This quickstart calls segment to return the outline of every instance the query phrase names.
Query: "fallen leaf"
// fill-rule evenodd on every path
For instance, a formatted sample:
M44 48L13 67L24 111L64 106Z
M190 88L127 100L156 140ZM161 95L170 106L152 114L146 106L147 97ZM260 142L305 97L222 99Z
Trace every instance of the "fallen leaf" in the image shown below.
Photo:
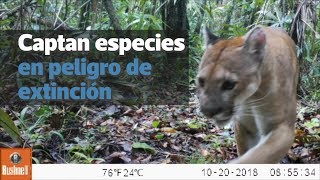
M201 155L205 157L210 155L209 151L205 149L201 149Z
M110 106L104 111L102 111L102 114L106 116L111 116L120 111L117 107L118 106L113 105L111 106Z
M142 114L144 112L142 108L139 109L135 112L138 114Z
M161 128L162 133L163 132L170 133L176 133L177 132L174 128L168 127L165 127Z
M127 107L127 110L121 115L124 116L133 116L135 112L134 110L129 107Z
M121 144L122 147L124 151L129 152L133 151L132 150L132 144L129 142L126 141L118 143Z
M307 156L309 156L309 150L307 148L303 148L301 151L301 155L302 157Z
M155 153L155 149L149 145L145 143L136 142L134 143L133 143L132 147L135 149L142 149L149 152L154 153Z
M150 155L144 159L143 159L139 161L143 164L146 164L150 162L151 158L151 155Z
M95 145L94 151L97 151L101 149L103 147L101 145L97 145L96 147Z
M178 146L171 144L170 147L175 150L179 152L180 150L181 152L182 147L180 146Z
M179 163L183 163L184 161L184 156L177 154L170 154L170 156L171 160L176 161Z
M83 127L88 128L86 129L93 128L94 128L94 124L90 121L84 121L83 123Z

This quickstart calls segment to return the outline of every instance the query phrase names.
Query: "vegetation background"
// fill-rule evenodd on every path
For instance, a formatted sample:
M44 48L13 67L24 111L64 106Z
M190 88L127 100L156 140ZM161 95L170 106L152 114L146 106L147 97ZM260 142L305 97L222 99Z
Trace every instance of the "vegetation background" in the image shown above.
M227 127L223 130L217 128L199 114L197 106L198 102L194 94L195 87L194 80L203 50L201 30L204 25L210 27L215 34L223 38L230 38L243 35L254 26L259 24L284 28L296 43L301 71L298 92L299 99L297 113L296 140L288 154L281 163L320 163L320 149L320 44L320 25L319 21L320 7L320 0L148 0L14 0L0 0L0 30L152 30L187 30L189 34L190 51L189 60L190 101L188 106L134 106L125 102L108 104L96 106L48 106L48 105L16 107L4 106L0 110L0 147L33 147L33 163L223 163L236 156L235 144L232 130ZM5 63L6 51L0 48L0 71L4 71L9 64Z

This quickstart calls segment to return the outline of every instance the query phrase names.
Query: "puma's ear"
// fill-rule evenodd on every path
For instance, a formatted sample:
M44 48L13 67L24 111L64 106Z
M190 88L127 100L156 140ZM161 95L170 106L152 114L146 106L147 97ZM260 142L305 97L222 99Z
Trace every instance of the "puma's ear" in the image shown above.
M205 45L206 48L209 44L215 44L219 39L218 37L211 33L208 27L204 27L203 29L203 33Z
M245 41L245 46L246 50L250 53L260 54L264 52L264 48L266 43L266 36L261 27L256 27L248 33L246 37L247 37Z

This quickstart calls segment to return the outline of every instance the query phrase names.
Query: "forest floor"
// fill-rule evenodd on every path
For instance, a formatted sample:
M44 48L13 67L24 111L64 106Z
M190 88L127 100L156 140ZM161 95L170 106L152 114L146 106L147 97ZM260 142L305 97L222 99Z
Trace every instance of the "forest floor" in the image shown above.
M160 163L225 163L229 160L237 157L235 140L232 128L219 129L199 113L198 102L194 99L186 106L153 106L131 107L112 104L100 107L88 107L84 106L78 107L59 108L50 106L26 107L22 112L7 111L22 131L22 135L26 142L26 146L32 146L34 163ZM286 156L280 163L320 163L320 127L319 123L320 115L319 109L304 106L298 103L297 118L295 137L295 141ZM0 130L0 138L3 144L12 147L17 146L6 133ZM27 128L21 128L21 120L25 124L29 124Z

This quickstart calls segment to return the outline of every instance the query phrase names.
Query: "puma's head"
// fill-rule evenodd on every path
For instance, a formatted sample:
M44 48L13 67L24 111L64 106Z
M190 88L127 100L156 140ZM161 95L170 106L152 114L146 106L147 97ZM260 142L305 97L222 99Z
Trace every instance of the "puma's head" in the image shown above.
M261 81L261 76L259 68L264 58L264 52L266 41L266 36L261 28L257 27L250 31L243 37L239 37L227 40L221 40L209 32L207 28L204 31L206 48L201 61L197 78L198 95L200 103L200 108L204 115L215 120L218 125L224 125L230 121L236 112L239 105L245 103L245 100L254 94L259 88Z

